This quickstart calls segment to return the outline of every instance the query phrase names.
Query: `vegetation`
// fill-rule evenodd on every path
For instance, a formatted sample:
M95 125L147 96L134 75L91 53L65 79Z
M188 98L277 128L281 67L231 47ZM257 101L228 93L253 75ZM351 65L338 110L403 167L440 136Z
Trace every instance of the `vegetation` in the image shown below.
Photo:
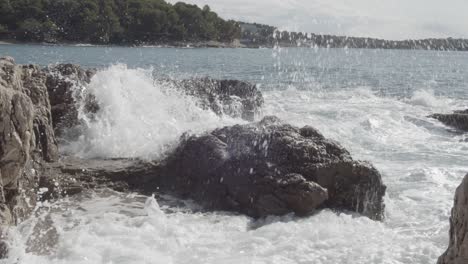
M392 41L379 39L309 34L294 32L280 31L272 26L223 20L207 6L201 7L181 2L170 4L163 0L0 0L0 39L15 39L19 41L32 41L56 43L65 42L74 42L104 44L171 44L177 42L190 42L194 43L212 41L230 43L237 39L247 47L299 46L314 47L347 48L411 49L452 50L468 50L468 39L435 39Z
M249 47L257 47L261 46L270 47L274 46L289 47L305 46L306 47L341 48L360 48L383 49L413 49L436 50L468 51L468 39L455 39L451 38L443 39L432 39L410 40L395 41L371 38L338 36L330 35L307 34L295 32L280 31L276 28L267 25L246 23L239 23L241 30L241 43Z
M206 5L202 10L197 6L180 2L173 5L162 0L0 0L0 37L17 39L21 41L60 42L62 41L85 42L103 44L123 44L162 43L173 41L210 41L231 42L235 39L240 38L240 27L236 22L223 20Z

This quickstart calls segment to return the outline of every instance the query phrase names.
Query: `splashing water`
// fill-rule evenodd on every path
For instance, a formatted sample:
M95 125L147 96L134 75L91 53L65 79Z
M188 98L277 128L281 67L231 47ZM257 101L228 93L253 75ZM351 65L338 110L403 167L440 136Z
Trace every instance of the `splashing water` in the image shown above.
M274 114L296 125L308 124L317 127L327 136L337 140L350 150L356 158L370 160L381 172L388 187L386 220L381 223L357 216L336 213L326 210L307 218L297 218L293 216L271 217L264 220L255 221L247 217L223 213L203 213L192 210L190 205L178 206L160 206L154 197L147 198L136 195L94 193L89 197L58 203L59 211L51 214L55 226L59 228L59 240L56 249L49 256L38 256L32 253L24 253L23 244L19 242L15 257L27 263L253 263L433 263L445 248L447 241L449 212L452 202L453 192L467 168L465 158L468 153L468 148L460 144L458 136L452 134L426 117L431 110L427 107L404 100L376 96L365 88L352 91L325 93L316 93L300 91L264 92L266 100L265 114ZM437 99L440 109L449 109L444 98ZM15 237L28 237L24 233ZM459 101L460 106L467 103ZM22 226L32 225L26 222Z
M436 97L433 90L418 90L413 93L413 95L408 101L410 104L423 106L428 107L432 107L436 109L443 109L443 107L451 104L452 100L450 99L441 99Z
M259 81L258 73L266 78L270 87L282 86L286 91L264 91L266 115L273 114L296 126L311 125L320 130L325 136L336 140L349 150L354 158L371 161L381 173L388 190L386 197L386 219L380 223L363 217L324 210L311 217L297 218L293 216L273 217L256 221L248 217L219 212L211 213L201 212L189 202L173 201L167 197L145 197L133 194L98 191L66 199L52 205L37 218L33 218L12 229L13 249L5 263L177 263L280 263L419 264L434 263L447 246L449 217L454 191L467 171L468 146L462 141L466 135L454 133L441 124L426 116L435 112L448 112L455 109L465 109L468 105L465 77L451 68L464 69L467 55L448 53L437 59L431 52L425 57L418 53L391 51L379 53L373 51L349 50L350 56L344 56L340 50L313 51L311 55L295 49L289 49L296 59L314 64L294 65L301 70L298 74L288 66L288 59L283 57L277 67L285 74L272 77L271 60L266 60L264 69L257 69L264 52L271 58L271 51L223 51L222 54L245 52L249 54L229 65L229 57L213 56L220 60L216 66L225 69L227 77L247 76ZM83 138L68 147L83 157L160 157L186 130L201 131L240 121L217 118L213 113L196 108L196 100L177 93L153 80L151 70L129 69L122 65L116 65L97 73L89 88L104 106L96 121L87 120L87 129ZM45 255L27 251L31 230L39 219L50 217L49 225L57 228L57 244ZM160 57L176 51L187 72L216 72L212 65L201 67L199 63L207 56L196 52L217 53L211 50L173 51L148 50L145 66L154 62L153 52ZM428 89L405 90L408 86L421 87L432 76L436 81L428 84ZM414 61L401 59L408 57L408 53L418 56L416 63L422 67L415 70ZM109 60L115 57L119 49L110 50ZM444 91L441 82L457 89ZM132 58L139 49L127 49ZM314 91L302 91L305 86Z
M183 133L189 131L196 133L211 129L234 122L234 120L227 118L221 118L211 111L198 108L195 98L185 95L173 88L166 82L159 82L153 79L152 70L136 69L128 69L125 65L119 64L98 72L92 79L86 91L95 95L100 107L98 113L91 118L84 112L82 107L78 116L86 122L84 133L78 140L63 147L64 151L83 158L105 157L109 158L122 157L159 158L174 145Z

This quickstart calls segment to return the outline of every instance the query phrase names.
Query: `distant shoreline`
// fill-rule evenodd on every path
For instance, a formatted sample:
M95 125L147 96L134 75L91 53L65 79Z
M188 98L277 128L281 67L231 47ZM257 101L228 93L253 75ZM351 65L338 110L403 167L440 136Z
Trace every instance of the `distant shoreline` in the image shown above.
M278 43L274 45L269 44L265 45L249 44L239 43L241 42L226 43L214 41L186 42L151 43L137 44L129 45L131 44L98 44L74 42L59 42L53 43L25 41L20 41L13 39L0 40L0 45L33 45L56 46L90 47L124 47L147 48L217 48L240 49L272 49L276 47L285 48L320 48L327 49L325 48L338 49L363 49L386 50L414 50L437 51L468 51L468 47L465 49L459 49L447 47L433 48L433 49L417 46L409 48L405 47L391 46L376 47L346 46L335 46L331 45L325 46L321 45L299 44L299 45L292 43ZM401 41L391 41L383 40L389 43L397 43ZM405 40L408 41L427 41L425 40ZM438 39L447 41L450 39Z
M173 48L250 48L245 45L238 43L226 43L214 41L188 42L176 42L158 43L154 43L132 44L111 44L113 43L105 44L98 44L78 42L66 42L68 41L60 42L44 42L24 41L20 41L12 39L6 39L4 40L0 39L0 45L36 45L57 46L98 47L150 47Z

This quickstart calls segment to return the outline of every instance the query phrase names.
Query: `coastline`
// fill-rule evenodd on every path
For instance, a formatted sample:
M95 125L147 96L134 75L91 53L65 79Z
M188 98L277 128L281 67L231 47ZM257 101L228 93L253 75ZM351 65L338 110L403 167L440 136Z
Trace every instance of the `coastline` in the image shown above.
M69 42L65 41L61 42L43 42L23 41L19 41L15 39L0 39L0 45L34 45L57 46L89 47L123 47L146 48L187 48L189 49L194 48L216 48L239 49L272 49L277 47L282 48L303 48L344 49L362 49L385 50L408 50L431 51L441 51L464 52L468 51L468 47L465 49L460 49L444 46L440 46L439 48L435 48L416 46L410 48L406 47L390 46L377 47L373 46L363 47L365 46L352 46L330 45L324 46L311 43L281 43L260 45L251 43L242 43L238 40L231 43L227 43L215 41L185 42L146 43L136 44L118 44L114 43L106 44L98 44L78 42Z
M154 47L162 48L261 48L259 47L249 46L242 44L238 42L227 43L215 41L186 42L177 42L155 43L129 44L117 44L113 43L107 44L98 44L78 42L42 42L24 41L20 41L12 39L0 39L0 45L36 45L59 46L66 46L89 47L128 47L151 48L156 48Z

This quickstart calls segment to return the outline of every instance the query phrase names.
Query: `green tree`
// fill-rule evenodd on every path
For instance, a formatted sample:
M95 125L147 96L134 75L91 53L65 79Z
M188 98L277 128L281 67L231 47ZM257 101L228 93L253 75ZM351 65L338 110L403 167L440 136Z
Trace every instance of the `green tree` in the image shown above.
M37 20L33 18L29 18L21 22L18 27L18 31L21 33L20 38L20 39L28 41L35 40L40 40L40 32L42 28L42 24Z
M106 44L111 42L115 35L119 34L122 30L119 19L114 12L116 8L115 3L111 0L99 0L99 14L96 20L96 25L97 29L94 35L91 40L94 42Z
M0 0L0 24L2 24L6 26L7 27L16 26L16 22L15 20L14 13L13 9L9 0Z
M101 43L128 43L163 42L175 40L182 41L214 40L229 41L240 37L240 28L238 24L232 21L226 21L221 18L206 5L201 10L198 6L180 2L173 5L163 0L0 0L0 22L3 31L7 30L16 37L23 40L46 41L67 41Z
M8 29L6 25L4 25L0 24L0 34L8 32Z

